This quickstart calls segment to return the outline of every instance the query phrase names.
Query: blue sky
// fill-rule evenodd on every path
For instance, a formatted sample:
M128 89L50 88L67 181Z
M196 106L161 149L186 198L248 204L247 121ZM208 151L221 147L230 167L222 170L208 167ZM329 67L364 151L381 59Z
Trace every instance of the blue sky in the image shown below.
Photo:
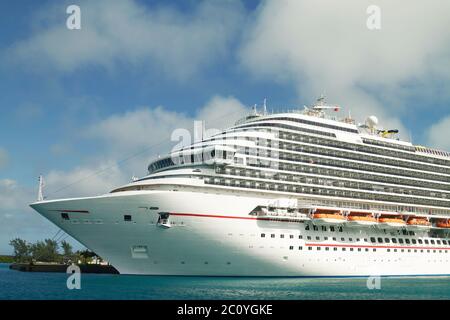
M8 242L14 235L33 240L53 236L56 229L26 206L36 195L37 176L42 173L47 179L47 192L64 189L48 197L73 196L103 193L121 183L126 183L133 174L143 175L149 161L159 153L170 149L170 133L180 126L191 130L194 120L206 120L206 126L221 127L245 113L245 108L268 98L269 108L280 106L301 106L312 103L323 91L331 102L340 105L361 121L370 114L376 114L385 128L397 127L415 142L450 150L450 23L447 15L449 3L411 1L407 7L387 1L245 1L39 1L3 1L0 13L0 218L0 253L10 253ZM65 9L71 3L81 7L81 30L67 30ZM381 8L381 30L368 30L366 9L372 3ZM119 161L139 152L143 153L117 166ZM165 147L153 145L167 140Z

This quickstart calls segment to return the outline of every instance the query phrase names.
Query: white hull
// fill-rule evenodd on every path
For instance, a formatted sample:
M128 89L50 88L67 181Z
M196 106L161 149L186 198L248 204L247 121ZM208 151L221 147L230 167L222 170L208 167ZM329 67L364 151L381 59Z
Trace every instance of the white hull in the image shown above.
M406 228L407 230L416 231L420 231L425 232L431 229L431 227L429 226L413 225L407 225Z
M377 226L378 224L377 222L369 221L348 221L346 224L347 226L352 227L358 227L356 228L363 227L370 227Z
M174 191L131 191L97 197L39 202L31 206L76 239L108 261L123 274L175 275L228 276L306 276L429 275L450 275L450 246L439 245L401 245L370 243L370 237L385 237L420 238L417 236L399 236L396 230L384 230L380 228L349 228L344 225L343 232L330 232L330 228L306 231L305 226L311 222L272 221L266 218L251 217L248 213L266 199L254 197ZM170 229L157 226L158 212L170 212ZM63 220L60 212L67 212L71 220ZM124 215L132 215L132 221L124 221Z
M405 228L406 226L405 224L399 223L378 223L378 226L381 228L389 228L394 229Z
M340 219L326 218L316 218L318 219L313 219L313 223L317 225L340 225L346 222L345 221L345 220Z

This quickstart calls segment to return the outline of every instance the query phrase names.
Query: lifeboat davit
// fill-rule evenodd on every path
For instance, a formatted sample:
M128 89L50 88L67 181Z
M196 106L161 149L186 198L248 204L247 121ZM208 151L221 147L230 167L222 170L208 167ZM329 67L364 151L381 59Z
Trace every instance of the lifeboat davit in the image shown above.
M431 225L431 223L424 217L416 217L412 216L414 217L409 217L406 223L407 225L407 229L414 230L425 230L430 229Z
M444 228L449 229L450 227L450 219L439 219L436 223L436 227L440 228Z
M352 226L358 227L365 226L372 226L377 224L378 223L371 213L361 212L350 212L347 217L347 225Z
M395 215L381 215L378 219L378 226L382 228L398 228L406 226L406 224L405 220L403 220L401 216Z
M312 214L312 218L314 223L319 225L340 224L344 223L346 220L344 216L341 211L329 209L316 209L316 211Z

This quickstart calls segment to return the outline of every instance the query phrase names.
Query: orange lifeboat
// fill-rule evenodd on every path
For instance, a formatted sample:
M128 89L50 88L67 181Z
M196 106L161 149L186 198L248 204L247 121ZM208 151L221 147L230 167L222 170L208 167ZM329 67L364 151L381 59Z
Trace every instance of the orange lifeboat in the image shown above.
M376 224L377 224L377 220L375 219L371 213L363 212L350 212L348 216L347 217L347 222L349 226L372 226Z
M397 228L406 226L406 222L403 220L401 216L395 215L388 215L384 214L379 217L378 222L379 222L379 226L383 228Z
M450 228L450 219L439 219L436 223L436 227L441 228Z
M406 223L408 229L417 229L415 230L422 229L428 229L431 227L431 223L424 217L417 217L411 216L413 217L409 217Z
M345 218L341 212L337 210L327 209L316 209L316 210L312 215L312 216L314 223L319 224L340 224L344 222L345 222Z

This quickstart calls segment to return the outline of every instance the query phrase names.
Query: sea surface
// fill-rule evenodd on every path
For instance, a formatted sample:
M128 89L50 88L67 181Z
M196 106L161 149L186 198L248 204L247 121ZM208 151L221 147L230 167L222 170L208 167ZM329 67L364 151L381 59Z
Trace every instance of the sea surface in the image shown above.
M138 299L155 300L166 299L170 300L183 299L230 299L234 300L257 299L307 300L372 299L450 299L450 277L428 278L380 278L380 289L368 290L367 279L344 278L336 279L312 278L255 278L199 277L150 276L105 275L93 274L81 274L81 289L68 290L66 282L69 275L60 273L39 273L21 272L9 269L7 264L0 264L0 300L12 300L25 299L40 300L55 299L59 300L98 299L111 299L118 300Z

